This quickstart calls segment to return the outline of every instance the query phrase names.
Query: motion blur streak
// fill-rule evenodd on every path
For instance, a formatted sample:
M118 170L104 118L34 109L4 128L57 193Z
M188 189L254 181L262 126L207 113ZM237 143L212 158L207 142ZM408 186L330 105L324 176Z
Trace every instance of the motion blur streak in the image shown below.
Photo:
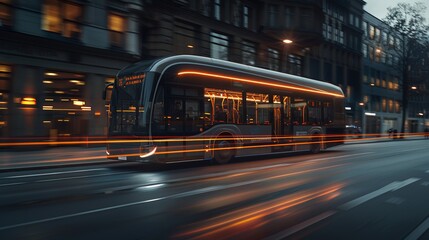
M232 140L246 141L247 140L284 140L303 139L307 139L315 136L308 135L304 136L277 136L273 137L269 136L251 136L247 135L244 137L239 136L230 138L211 137L199 138L184 138L170 137L173 139L137 139L129 140L131 139L111 140L96 140L74 141L43 141L9 142L1 142L0 147L17 147L40 146L56 146L67 145L86 146L100 144L131 143L154 143L177 142L188 142L209 141ZM316 137L321 137L326 139L342 137L347 138L357 138L355 139L346 139L343 141L352 142L361 141L365 140L386 139L392 138L391 136L385 135L380 136L380 134L347 134L325 135L320 134ZM397 133L397 136L410 137L423 137L425 133Z
M332 186L328 186L317 189L303 191L276 199L240 209L227 214L221 215L187 227L189 229L173 236L178 239L186 238L187 239L233 239L234 235L238 235L247 232L255 231L267 224L271 223L279 218L283 218L289 215L289 211L285 213L285 211L302 204L318 199L325 201L333 198L330 196L339 196L339 191L343 188L343 184L333 184Z

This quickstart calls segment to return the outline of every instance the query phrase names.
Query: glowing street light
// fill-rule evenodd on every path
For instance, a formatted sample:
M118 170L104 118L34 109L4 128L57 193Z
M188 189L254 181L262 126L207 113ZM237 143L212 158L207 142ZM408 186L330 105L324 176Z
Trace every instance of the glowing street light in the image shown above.
M283 43L288 44L294 43L293 42L293 41L289 39L285 39L284 38Z

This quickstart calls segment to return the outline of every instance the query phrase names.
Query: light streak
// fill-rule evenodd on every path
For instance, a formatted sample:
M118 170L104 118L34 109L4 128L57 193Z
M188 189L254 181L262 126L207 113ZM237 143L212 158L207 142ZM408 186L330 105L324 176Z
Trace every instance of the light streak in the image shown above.
M220 79L237 81L238 82L242 82L254 84L259 85L263 85L269 87L276 87L291 90L295 90L303 92L307 92L325 95L327 95L344 98L344 95L330 92L321 90L318 90L307 88L295 86L283 84L279 84L267 82L264 82L260 80L253 80L249 79L230 76L217 74L209 73L194 71L183 71L178 73L179 76L186 75L195 75L211 77Z

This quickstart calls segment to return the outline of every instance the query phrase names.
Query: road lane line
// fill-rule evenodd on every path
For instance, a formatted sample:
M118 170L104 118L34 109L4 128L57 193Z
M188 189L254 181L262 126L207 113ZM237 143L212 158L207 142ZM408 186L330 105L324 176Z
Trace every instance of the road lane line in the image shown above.
M429 228L429 217L424 221L412 232L403 240L418 240Z
M95 169L89 169L70 171L55 172L47 173L33 174L25 175L19 175L3 177L5 179L11 179L22 178L33 177L44 176L55 175L73 173L79 173L84 172L97 171L106 170L106 168L97 168Z
M153 199L152 199L136 202L125 204L109 207L92 210L73 214L65 215L57 217L50 218L33 221L25 223L12 225L8 226L0 227L0 231L6 230L19 227L28 226L28 225L44 223L52 221L58 220L85 215L101 212L109 210L136 205L152 202L158 201L163 199L165 198L155 198Z
M349 210L372 199L391 191L395 191L401 188L420 180L420 178L410 178L401 182L396 181L389 184L377 190L360 197L346 203L340 206L339 209L344 210Z
M307 162L313 162L329 160L343 157L353 157L357 156L371 154L376 152L365 152L363 153L351 154L347 155L331 157L328 157L315 159L304 161Z
M24 182L19 182L15 183L11 183L5 184L0 184L0 187L12 186L17 185L21 185L26 183Z
M277 240L284 239L302 230L331 216L335 214L337 212L335 211L330 211L323 213L307 220L296 225L292 227L274 235L266 238L263 239L265 240Z

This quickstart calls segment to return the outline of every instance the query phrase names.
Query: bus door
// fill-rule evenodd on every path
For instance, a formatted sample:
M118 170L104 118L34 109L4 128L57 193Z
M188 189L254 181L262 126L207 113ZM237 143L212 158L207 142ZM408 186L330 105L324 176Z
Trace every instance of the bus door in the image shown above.
M305 143L311 140L308 134L309 127L308 118L308 107L307 100L303 98L297 97L293 97L291 103L291 115L293 130L292 129L293 141L296 147L295 150L308 150L309 145Z
M184 156L185 148L185 132L184 128L185 120L185 112L184 108L185 102L183 98L172 98L166 101L167 111L166 118L167 116L166 127L166 132L167 134L164 151L166 154L165 160L169 162L172 161L178 161L183 160Z
M283 137L284 134L284 130L282 122L282 112L281 97L278 95L272 95L274 96L270 99L270 103L272 106L272 114L271 112L272 120L272 140L274 144L281 144L274 147L273 146L273 151L282 151L283 149L283 144L285 139Z
M292 150L293 148L292 141L293 143L293 126L291 118L291 97L287 96L281 96L280 101L281 99L281 105L282 125L282 130L283 128L282 136L282 140L281 144L284 146L282 150Z
M203 159L205 154L205 139L200 139L202 138L198 135L203 132L204 126L204 121L203 101L202 97L201 99L185 99L185 136L186 134L184 145L185 147L184 156L183 156L185 160L196 159Z

